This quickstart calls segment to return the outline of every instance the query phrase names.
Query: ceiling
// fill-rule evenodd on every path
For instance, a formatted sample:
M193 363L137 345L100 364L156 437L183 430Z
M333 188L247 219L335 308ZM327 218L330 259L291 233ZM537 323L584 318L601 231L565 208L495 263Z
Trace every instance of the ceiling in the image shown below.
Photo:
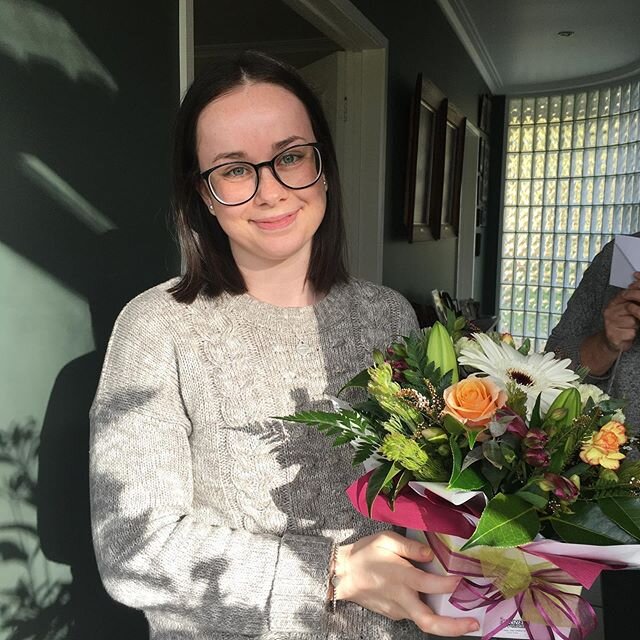
M494 94L534 93L596 85L640 74L640 0L436 0ZM195 0L194 11L196 66L220 55L237 53L249 47L265 51L300 68L341 48L280 0L244 0L241 10L248 19L239 21L237 4ZM572 37L560 37L558 31L574 31Z
M249 48L263 51L289 63L297 67L302 67L322 58L331 53L340 49L339 46L280 0L243 0L240 7L233 3L213 2L209 0L194 0L194 43L196 68L210 59L223 55L234 55ZM239 10L245 16L245 20L238 20Z
M640 74L640 0L510 0L436 0L455 30L494 94L509 94L550 91L595 85ZM558 36L558 31L573 31L574 35L567 37Z

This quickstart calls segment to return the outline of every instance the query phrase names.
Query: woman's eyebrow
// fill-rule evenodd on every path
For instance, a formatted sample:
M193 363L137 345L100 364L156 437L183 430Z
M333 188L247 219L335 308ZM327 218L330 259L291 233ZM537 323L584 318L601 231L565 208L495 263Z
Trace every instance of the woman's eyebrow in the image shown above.
M223 152L216 155L211 161L212 166L216 164L219 160L224 159L228 159L232 160L239 159L246 159L247 155L244 151L232 151L230 152Z
M237 160L244 160L249 156L243 151L232 151L228 152L223 152L216 155L211 161L212 166L222 159ZM283 149L289 146L293 143L299 141L305 142L307 140L299 135L294 135L277 142L272 145L273 150L278 150Z
M305 138L300 136L294 135L283 140L273 144L273 148L277 150L286 148L296 141L301 141L306 142Z

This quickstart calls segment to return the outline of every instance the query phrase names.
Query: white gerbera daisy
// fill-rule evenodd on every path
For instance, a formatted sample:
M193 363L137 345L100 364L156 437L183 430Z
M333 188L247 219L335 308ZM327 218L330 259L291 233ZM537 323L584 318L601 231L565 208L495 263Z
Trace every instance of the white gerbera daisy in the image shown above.
M579 376L568 367L571 363L570 359L557 360L553 353L532 353L524 355L505 342L497 343L485 334L473 334L481 350L463 347L459 359L460 364L476 369L500 380L505 384L514 383L527 395L527 409L529 417L538 397L541 393L541 411L544 416L553 401L562 389L574 386Z

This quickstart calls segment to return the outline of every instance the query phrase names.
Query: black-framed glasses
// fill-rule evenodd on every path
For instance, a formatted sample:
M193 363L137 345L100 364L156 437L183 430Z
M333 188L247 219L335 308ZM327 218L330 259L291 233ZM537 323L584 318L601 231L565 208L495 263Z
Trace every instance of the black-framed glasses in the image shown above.
M256 164L243 161L234 161L218 165L201 173L200 177L206 182L213 197L222 204L228 206L236 206L246 203L254 197L258 190L260 178L260 168L268 166L279 183L288 188L296 190L309 187L316 183L322 174L322 159L319 142L290 146L270 160Z

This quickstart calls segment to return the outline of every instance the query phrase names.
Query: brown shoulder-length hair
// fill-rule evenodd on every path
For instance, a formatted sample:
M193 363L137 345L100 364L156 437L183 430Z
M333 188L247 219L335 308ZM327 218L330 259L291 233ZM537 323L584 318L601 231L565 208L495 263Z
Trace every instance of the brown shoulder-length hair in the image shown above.
M236 57L215 62L196 78L184 98L178 113L174 133L173 164L173 214L181 250L184 272L178 283L169 290L179 302L191 303L201 291L213 297L225 292L236 294L247 292L246 285L232 255L228 238L201 198L198 189L201 179L196 150L196 129L199 115L210 102L243 84L260 82L278 85L293 93L306 107L316 140L320 144L324 175L328 184L325 215L313 238L307 279L318 293L328 293L332 286L348 279L345 256L345 237L340 185L335 151L328 125L319 100L295 69L260 52L248 51Z

